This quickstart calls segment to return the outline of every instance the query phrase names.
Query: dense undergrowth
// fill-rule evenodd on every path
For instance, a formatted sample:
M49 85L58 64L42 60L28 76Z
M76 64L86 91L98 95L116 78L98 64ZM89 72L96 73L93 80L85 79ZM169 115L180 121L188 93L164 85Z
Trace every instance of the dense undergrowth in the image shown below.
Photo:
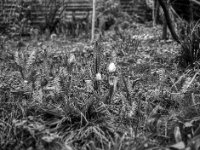
M152 29L137 24L128 29L112 31L102 37L100 36L94 43L90 44L87 42L69 42L53 35L50 40L29 41L21 40L21 41L6 39L2 35L0 57L0 145L0 149L5 150L57 150L100 150L128 150L161 149L165 150L174 149L199 149L199 93L199 71L197 67L194 69L186 69L180 68L178 62L180 46L172 41L163 41L159 40L159 30Z

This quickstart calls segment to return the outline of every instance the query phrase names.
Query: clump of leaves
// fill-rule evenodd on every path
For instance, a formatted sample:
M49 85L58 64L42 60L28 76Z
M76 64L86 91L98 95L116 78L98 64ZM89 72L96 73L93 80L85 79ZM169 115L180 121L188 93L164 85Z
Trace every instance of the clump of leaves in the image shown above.
M105 1L100 0L97 4L97 24L103 34L104 34L104 31L106 31L110 29L114 26L118 26L122 23L125 25L124 27L127 26L129 26L130 22L132 21L130 16L126 13L122 11L121 12L120 1L118 0L109 0L105 2ZM126 26L124 23L124 22L126 22Z
M96 147L102 148L104 146L108 145L108 143L114 135L114 128L113 119L111 115L104 105L99 102L93 97L86 102L87 103L82 103L81 106L76 105L73 110L75 111L69 112L68 117L70 119L64 119L60 126L58 130L59 130L60 134L64 136L64 138L67 142L72 144L78 146L77 148L81 146L85 147L89 147L88 146L87 144L91 141L95 142Z
M199 48L200 40L200 28L199 23L197 23L191 27L189 34L185 36L185 38L181 44L181 46L180 55L178 56L179 60L179 64L183 67L189 67L187 66L193 67L197 65L200 58L200 46Z
M0 145L2 149L12 150L23 149L34 149L38 150L53 149L60 149L65 148L65 146L60 137L55 133L51 133L45 126L42 122L37 121L31 116L27 117L29 118L23 119L17 119L19 120L14 119L9 123L11 124L6 123L2 124L1 128L10 133L5 135L2 131L1 136L1 140Z

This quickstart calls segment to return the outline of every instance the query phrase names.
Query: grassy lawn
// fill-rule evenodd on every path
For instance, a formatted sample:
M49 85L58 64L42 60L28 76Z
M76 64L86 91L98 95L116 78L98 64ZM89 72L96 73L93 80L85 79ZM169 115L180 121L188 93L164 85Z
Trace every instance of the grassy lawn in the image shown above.
M79 39L70 40L57 35L52 35L47 41L43 36L38 40L32 39L28 40L8 39L1 35L0 64L0 149L5 150L100 150L162 150L199 149L199 100L199 68L197 67L184 69L180 67L179 60L181 46L176 43L172 40L165 41L160 39L162 30L160 26L155 27L155 28L140 24L134 24L129 28L118 32L112 31L106 32L104 36L99 38L93 43L86 39Z

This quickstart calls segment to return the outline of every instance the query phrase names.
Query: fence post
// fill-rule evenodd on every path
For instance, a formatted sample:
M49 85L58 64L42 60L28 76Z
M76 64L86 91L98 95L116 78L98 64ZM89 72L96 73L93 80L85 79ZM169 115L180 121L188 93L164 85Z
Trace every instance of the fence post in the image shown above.
M93 5L92 18L92 29L91 38L91 42L95 41L94 40L95 26L96 13L95 15L96 7L96 0L93 0Z

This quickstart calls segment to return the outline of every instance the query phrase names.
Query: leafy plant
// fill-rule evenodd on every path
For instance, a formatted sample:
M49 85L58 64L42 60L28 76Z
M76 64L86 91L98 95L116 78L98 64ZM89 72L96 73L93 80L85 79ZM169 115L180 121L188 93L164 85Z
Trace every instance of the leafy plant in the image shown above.
M42 15L44 16L45 20L45 24L44 24L42 29L43 31L47 30L50 32L50 36L53 32L56 32L56 29L61 19L61 15L62 15L67 5L65 0L64 2L63 0L63 3L59 2L58 0L54 1L51 0L49 1L46 0L41 3L42 7L41 8L43 13ZM42 8L44 5L45 9L43 10ZM66 5L63 5L64 4Z
M186 35L181 45L181 48L179 58L179 62L181 66L186 67L191 66L189 67L194 67L194 66L198 67L198 62L200 57L199 50L199 40L200 30L199 23L196 23L194 26L192 25L189 31L188 35Z
M128 24L132 21L131 20L130 16L126 13L122 11L121 12L120 2L117 0L109 0L105 2L103 1L98 1L97 6L97 25L102 33L104 34L104 31L106 31L110 29L110 28L114 26L118 26L126 21L127 25Z

